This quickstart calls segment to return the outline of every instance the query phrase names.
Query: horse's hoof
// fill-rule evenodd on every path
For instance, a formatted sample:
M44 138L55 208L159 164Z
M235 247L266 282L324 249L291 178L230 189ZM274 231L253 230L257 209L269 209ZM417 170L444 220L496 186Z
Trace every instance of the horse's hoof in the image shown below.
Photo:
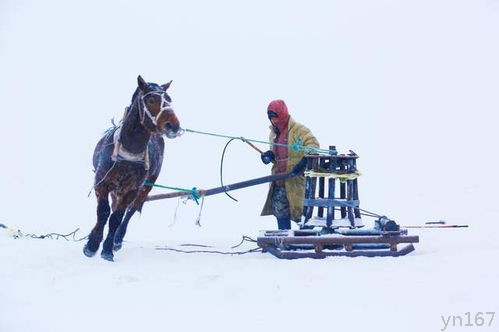
M113 246L113 250L115 251L119 251L122 247L122 243L114 243Z
M108 261L109 261L113 262L114 260L114 255L112 253L102 252L101 255L102 258Z
M88 245L85 245L83 249L83 252L85 256L89 257L93 257L95 255L96 251L91 251L88 247Z

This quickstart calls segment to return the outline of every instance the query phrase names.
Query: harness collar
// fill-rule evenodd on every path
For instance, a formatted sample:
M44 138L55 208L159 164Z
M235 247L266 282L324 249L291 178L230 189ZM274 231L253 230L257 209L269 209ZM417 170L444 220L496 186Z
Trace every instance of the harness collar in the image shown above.
M121 161L128 161L138 163L143 163L146 170L149 170L149 161L148 146L145 151L141 153L133 153L125 149L122 145L120 141L120 135L122 127L121 126L116 129L113 135L113 139L114 147L113 152L111 158L114 162Z

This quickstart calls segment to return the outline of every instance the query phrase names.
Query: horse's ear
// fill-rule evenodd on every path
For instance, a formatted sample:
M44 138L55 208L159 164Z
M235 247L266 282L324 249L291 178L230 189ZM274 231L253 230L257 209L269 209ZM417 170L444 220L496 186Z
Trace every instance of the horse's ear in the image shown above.
M140 90L144 91L146 88L147 84L143 78L139 75L137 78L138 86L140 89Z
M170 86L172 82L172 79L171 81L165 84L161 85L162 88L166 91Z

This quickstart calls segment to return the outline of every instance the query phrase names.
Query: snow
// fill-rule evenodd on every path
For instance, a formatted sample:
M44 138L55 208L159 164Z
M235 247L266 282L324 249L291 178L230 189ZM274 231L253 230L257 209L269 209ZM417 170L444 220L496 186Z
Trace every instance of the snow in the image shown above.
M469 229L410 229L408 233L421 236L415 252L400 258L335 258L284 261L267 254L223 255L164 251L157 247L185 248L181 244L202 244L219 251L248 250L256 246L247 242L233 250L244 235L255 238L260 230L276 228L273 218L259 216L268 186L264 185L233 191L238 203L221 194L205 198L200 227L194 224L200 208L192 201L183 204L175 199L147 203L141 216L133 217L123 248L112 263L82 255L83 242L14 238L0 228L0 331L80 331L112 329L124 331L169 329L229 331L339 329L370 331L442 331L445 317L498 311L498 216L497 196L499 159L495 151L499 82L499 2L493 0L347 1L256 1L240 3L219 0L170 2L138 1L83 2L8 0L0 2L0 149L2 153L0 193L0 223L29 234L68 233L80 227L78 237L87 234L95 223L95 199L87 196L92 186L91 156L95 143L114 118L119 119L135 88L137 74L160 85L174 79L170 92L175 110L185 128L264 140L268 137L267 102L283 97L295 119L309 126L324 148L334 144L340 152L356 151L362 176L358 181L362 208L387 215L403 225L420 225L428 221L444 220L451 224L469 224ZM183 137L167 141L164 169L157 183L175 187L208 189L219 185L220 155L227 140L187 133ZM269 174L253 149L238 141L228 146L224 162L224 183L232 183ZM483 330L497 331L498 321ZM445 331L461 330L449 323Z

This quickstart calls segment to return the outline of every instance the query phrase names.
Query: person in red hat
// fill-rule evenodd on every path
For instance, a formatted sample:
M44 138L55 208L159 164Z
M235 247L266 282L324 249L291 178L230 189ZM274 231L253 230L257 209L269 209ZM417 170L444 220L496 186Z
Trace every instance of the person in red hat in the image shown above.
M290 116L287 106L283 100L275 100L270 102L267 108L267 115L271 123L270 141L280 145L273 145L270 150L262 153L261 158L264 164L273 163L272 170L272 174L286 173L291 172L302 172L304 152L299 149L295 149L288 147L298 145L304 147L319 148L319 143L310 130L305 126L297 122ZM303 201L305 189L305 180L303 174L283 180L275 181L271 183L265 204L262 211L261 216L274 215L277 220L278 228L282 230L291 229L291 221L300 222L303 208Z

